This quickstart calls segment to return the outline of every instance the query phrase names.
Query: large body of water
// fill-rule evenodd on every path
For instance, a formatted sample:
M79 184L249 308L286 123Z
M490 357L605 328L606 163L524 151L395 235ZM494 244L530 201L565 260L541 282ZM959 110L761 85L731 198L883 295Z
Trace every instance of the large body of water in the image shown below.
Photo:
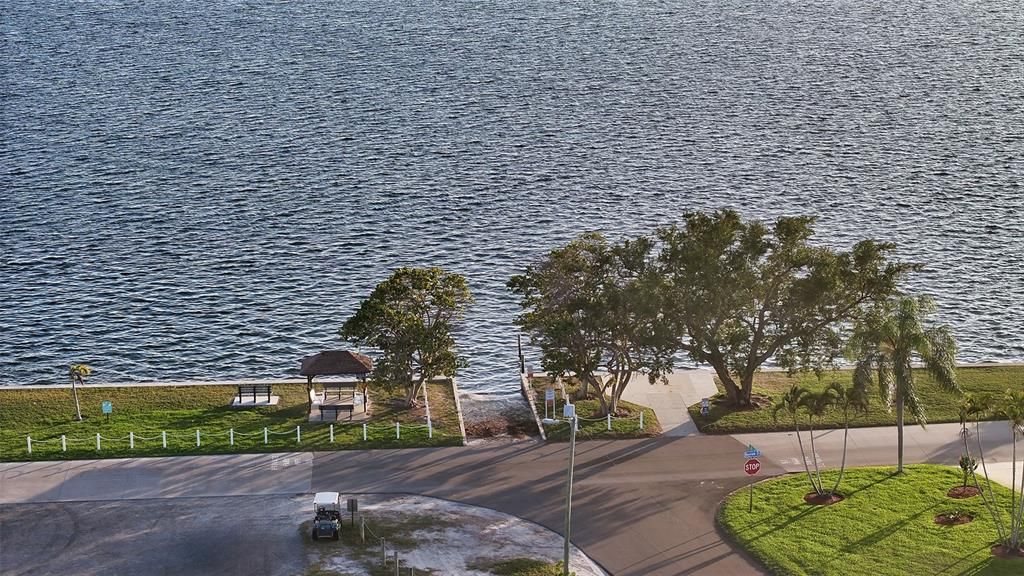
M730 206L751 217L817 214L822 241L843 248L862 236L895 240L901 258L928 264L911 287L933 295L961 345L960 361L1024 361L1024 13L1019 0L892 2L882 0L541 2L369 0L281 2L86 2L5 0L0 19L0 384L58 382L72 360L94 365L94 381L276 377L296 374L300 356L341 345L335 331L363 297L398 265L439 265L467 275L477 301L458 340L472 363L460 383L476 392L503 392L516 387L516 306L504 282L546 251L584 230L600 230L615 238L642 233L689 210Z

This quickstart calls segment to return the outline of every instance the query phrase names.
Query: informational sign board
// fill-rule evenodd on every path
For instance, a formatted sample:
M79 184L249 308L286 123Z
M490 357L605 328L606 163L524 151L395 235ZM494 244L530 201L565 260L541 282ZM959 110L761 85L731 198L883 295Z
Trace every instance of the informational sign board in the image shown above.
M761 467L761 464L759 460L755 458L753 458L746 461L744 465L744 470L746 474L752 476L758 474Z
M710 411L710 402L709 398L703 398L701 401L701 415L705 417L709 415Z
M563 408L563 418L570 419L576 416L575 410L575 406L572 404L566 404Z
M554 388L545 388L545 401L550 402L555 402L555 392Z
M107 414L108 415L112 413L112 402L110 401L103 401L101 405L102 411L103 414Z

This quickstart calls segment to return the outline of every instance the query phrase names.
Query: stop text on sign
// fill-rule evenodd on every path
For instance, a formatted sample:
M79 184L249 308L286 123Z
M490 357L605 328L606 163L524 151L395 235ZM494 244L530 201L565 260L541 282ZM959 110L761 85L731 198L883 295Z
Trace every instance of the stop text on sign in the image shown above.
M747 475L757 475L761 467L761 462L757 459L750 459L745 462L744 466L744 470Z

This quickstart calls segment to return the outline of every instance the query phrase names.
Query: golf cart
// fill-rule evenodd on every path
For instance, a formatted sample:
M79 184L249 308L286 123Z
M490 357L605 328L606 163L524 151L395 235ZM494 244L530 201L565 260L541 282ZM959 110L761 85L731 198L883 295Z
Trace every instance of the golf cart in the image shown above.
M340 496L338 492L317 492L314 497L314 518L312 532L312 539L329 538L338 540L340 536Z

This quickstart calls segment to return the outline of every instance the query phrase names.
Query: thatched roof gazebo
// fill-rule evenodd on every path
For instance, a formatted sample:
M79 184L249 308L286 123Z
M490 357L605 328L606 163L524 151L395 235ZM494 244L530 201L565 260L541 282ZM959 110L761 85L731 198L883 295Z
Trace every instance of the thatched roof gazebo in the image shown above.
M308 410L311 415L314 402L313 379L318 376L356 376L363 384L363 395L365 399L366 389L365 384L367 376L373 369L373 362L369 357L361 353L344 350L327 350L301 359L300 375L307 376L307 392L310 396ZM356 382L324 382L324 398L316 400L321 408L321 418L326 405L339 405L349 408L350 419L357 403ZM337 394L337 402L328 401L328 392L332 388ZM364 412L366 404L363 400L362 405Z
M341 375L346 376L358 376L364 379L373 369L373 362L369 357L361 353L344 350L327 350L301 359L300 375L306 376L310 384L315 376Z

